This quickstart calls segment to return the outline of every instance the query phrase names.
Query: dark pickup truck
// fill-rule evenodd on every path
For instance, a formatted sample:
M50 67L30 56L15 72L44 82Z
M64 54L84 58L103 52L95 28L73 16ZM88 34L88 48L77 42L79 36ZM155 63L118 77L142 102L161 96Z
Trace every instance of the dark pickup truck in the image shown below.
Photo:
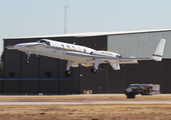
M127 95L127 98L135 98L135 95L141 94L142 95L147 95L160 94L160 85L158 84L130 84L130 85L125 91L125 95Z

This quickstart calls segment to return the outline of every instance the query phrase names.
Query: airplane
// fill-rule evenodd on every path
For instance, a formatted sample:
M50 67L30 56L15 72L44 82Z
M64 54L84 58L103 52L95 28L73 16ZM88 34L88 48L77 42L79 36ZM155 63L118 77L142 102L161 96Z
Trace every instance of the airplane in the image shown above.
M69 75L71 74L70 67L77 67L80 65L86 67L95 66L91 70L92 73L96 73L98 69L99 64L108 63L109 63L114 70L120 70L120 64L131 64L138 63L138 61L149 60L162 61L162 57L166 40L164 39L162 39L160 40L156 49L152 55L152 57L146 58L135 58L137 57L124 58L119 54L114 52L98 50L95 50L91 48L79 45L74 44L76 43L71 44L47 39L41 39L35 42L23 43L21 43L17 44L13 46L6 46L7 49L16 49L20 51L25 52L28 56L25 62L27 64L31 63L29 59L31 54L33 54L45 56L55 58L67 60L66 74Z

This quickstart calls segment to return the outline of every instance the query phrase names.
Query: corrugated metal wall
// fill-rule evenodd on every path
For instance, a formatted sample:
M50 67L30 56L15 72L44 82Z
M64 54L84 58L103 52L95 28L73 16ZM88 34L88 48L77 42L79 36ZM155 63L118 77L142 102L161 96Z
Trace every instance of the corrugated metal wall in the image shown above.
M107 47L108 45L108 50L111 51L118 53L125 57L135 56L136 57L151 57L154 52L156 47L157 47L158 43L160 40L161 39L166 39L166 44L164 52L164 54L163 58L171 58L171 47L170 49L171 41L171 31L165 31L161 32L157 32L141 33L140 33L116 35L112 35L108 36L108 42Z
M171 86L170 88L171 80L171 60L167 59L164 59L162 62L148 61L139 62L139 64L133 64L121 65L121 70L119 71L114 71L109 65L108 82L109 80L108 92L111 93L115 92L116 93L123 93L125 89L125 88L129 86L129 84L137 83L142 84L160 84L161 86L161 92L164 93L171 93Z
M149 61L143 61L138 64L126 65L121 65L121 70L115 72L109 64L99 65L99 71L94 74L90 72L92 67L86 68L85 67L71 68L72 75L69 77L74 79L70 81L62 80L52 81L47 80L41 81L37 80L33 81L0 81L0 93L6 93L13 92L11 93L25 92L38 93L36 92L64 94L71 93L83 93L83 90L93 90L93 93L124 93L125 88L132 83L152 83L161 84L161 93L171 93L171 86L170 88L171 81L171 73L170 75L171 67L171 59L165 59L161 62ZM163 38L167 39L166 46L164 53L164 58L171 58L170 50L169 46L171 45L171 36L170 32L154 32L152 33L142 33L117 35L107 36L89 37L79 38L49 38L49 39L61 41L71 43L75 42L78 44L96 49L97 50L107 50L116 52L128 57L130 56L143 57L150 57L154 51L160 39ZM42 56L38 57L35 55L31 55L31 63L28 65L24 64L27 57L24 53L14 50L10 50L4 49L4 68L5 78L55 78L67 78L64 74L66 67L67 61L50 58ZM18 43L34 41L39 39L5 39L4 46L17 44ZM47 76L47 73L50 73L50 77Z
M24 53L16 50L12 50L4 49L4 78L47 78L47 81L21 81L23 82L15 81L1 81L2 85L0 89L0 91L3 86L3 92L10 92L11 90L11 93L18 92L34 93L41 92L47 93L48 92L61 94L74 93L79 93L80 89L79 84L79 68L71 68L72 75L69 77L74 78L72 81L57 80L59 81L49 81L48 78L67 78L64 73L65 73L66 69L67 62L66 60L62 60L41 56L37 57L36 55L32 54L30 58L30 63L29 65L25 64L25 59L26 61L27 55ZM42 38L37 38L35 39L5 39L4 42L4 46L13 45L19 43L33 42L38 40ZM78 45L80 41L79 38L46 38L48 39L60 41L70 43L74 43L75 41ZM10 85L15 85L10 87L9 88ZM22 88L22 90L19 89ZM16 86L18 87L13 87Z
M108 92L112 93L114 91L118 93L123 92L125 91L123 91L129 84L134 83L145 83L160 84L161 86L161 92L166 93L167 93L171 92L171 89L168 84L171 84L170 78L171 78L170 72L171 70L171 62L170 57L171 59L171 52L170 54L171 48L170 49L171 42L171 31L163 31L159 32L154 32L140 33L136 33L117 35L112 35L108 36L107 45L107 50L115 52L120 54L124 57L128 57L132 56L139 57L151 57L157 46L160 39L166 39L166 43L163 58L167 58L161 62L149 61L147 61L139 62L139 64L121 65L121 70L119 71L115 71L110 67L109 66L108 78L109 84L108 89L109 87Z
M81 89L80 93L83 93L83 90L93 90L93 93L106 93L107 80L106 78L107 74L106 67L105 65L99 65L99 69L97 73L91 73L91 69L94 67L90 67L88 68L82 67L80 68L80 72L82 75L82 77L80 77L80 91ZM107 48L106 49L107 43L107 36L102 36L100 37L93 37L81 38L81 45L82 45L93 48L93 49L100 50L106 50Z

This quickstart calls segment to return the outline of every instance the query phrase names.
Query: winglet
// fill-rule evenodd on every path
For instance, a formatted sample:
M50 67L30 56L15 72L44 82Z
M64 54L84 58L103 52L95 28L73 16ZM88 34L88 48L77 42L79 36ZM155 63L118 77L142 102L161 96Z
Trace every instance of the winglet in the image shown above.
M165 45L166 40L165 39L161 39L153 55L152 54L152 59L154 59L156 61L162 61L162 58Z

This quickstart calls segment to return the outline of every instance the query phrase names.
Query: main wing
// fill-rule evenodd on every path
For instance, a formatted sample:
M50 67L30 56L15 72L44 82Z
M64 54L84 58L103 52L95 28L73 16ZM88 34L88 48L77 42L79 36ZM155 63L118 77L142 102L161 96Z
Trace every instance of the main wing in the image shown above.
M135 64L139 62L137 61L144 60L152 60L152 58L119 58L107 56L104 56L94 55L82 53L72 52L67 51L66 53L65 51L65 55L72 56L76 56L80 61L80 59L84 60L84 63L93 63L94 65L95 72L97 69L98 71L98 65L101 63L109 63L114 70L120 70L120 64Z
M67 51L63 54L70 56L76 56L76 57L85 59L85 61L89 61L93 60L94 61L95 59L99 59L101 62L102 63L110 62L119 64L132 63L137 63L137 61L144 60L154 60L151 58L137 58L133 57L129 58L119 58L108 56L93 55L84 53L80 53L76 52Z
M101 63L110 63L110 64L114 70L119 70L120 68L119 64L127 64L138 63L138 61L149 60L161 61L162 59L164 48L166 40L165 39L161 39L153 55L151 56L153 57L145 58L138 58L134 57L126 58L119 58L110 56L100 55L94 55L85 53L81 53L75 52L67 51L63 54L70 56L75 56L80 59L84 59L86 61L90 61L94 62L94 68L97 69L98 69L98 65Z

